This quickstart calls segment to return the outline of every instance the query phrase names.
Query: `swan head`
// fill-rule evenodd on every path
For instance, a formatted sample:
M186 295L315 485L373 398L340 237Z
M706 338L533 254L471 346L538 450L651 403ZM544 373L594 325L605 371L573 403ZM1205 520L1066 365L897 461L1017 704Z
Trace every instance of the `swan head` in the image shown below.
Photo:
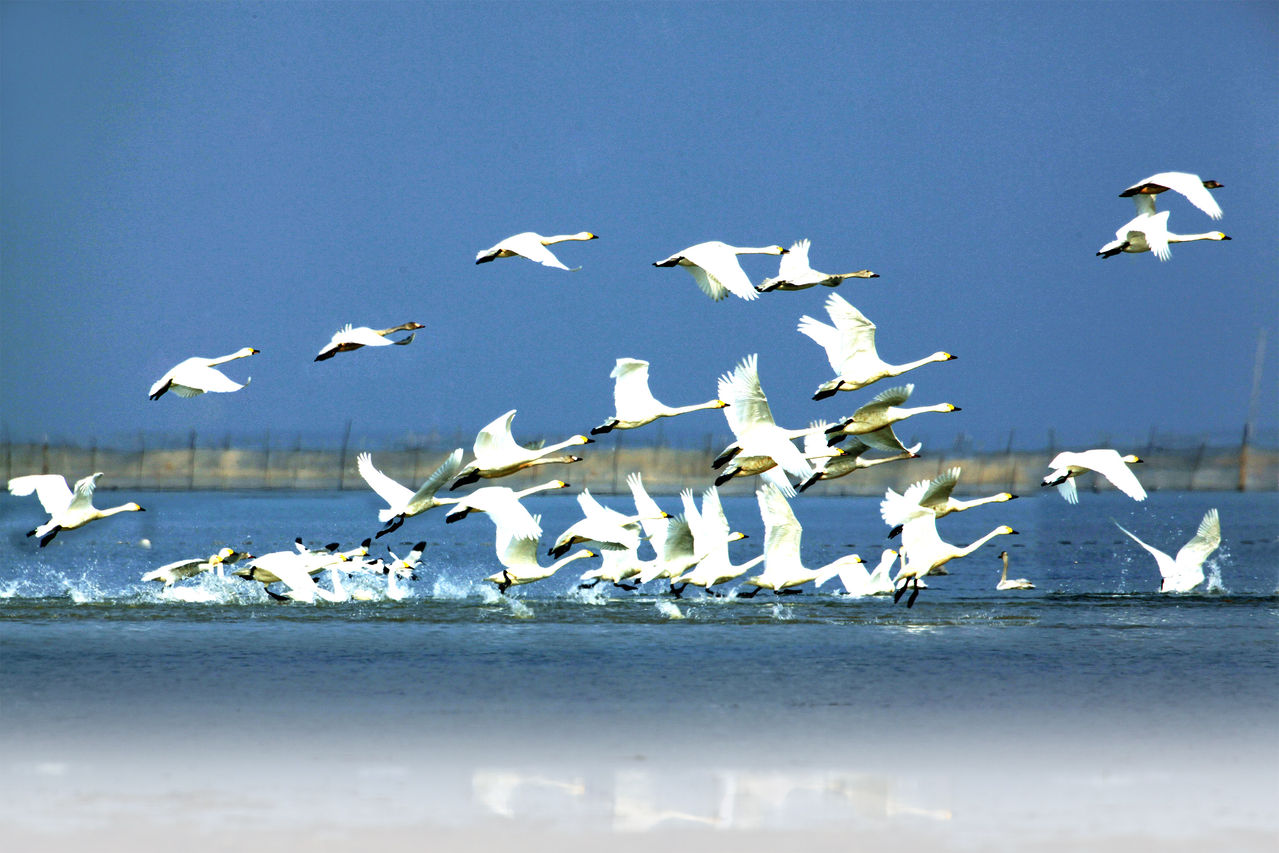
M722 409L730 406L730 403L722 400L718 399L714 401L712 408Z
M1015 499L1019 496L1013 493L1004 492L995 496L997 502L1004 502Z
M146 511L145 508L134 502L131 502L126 504L122 507L122 511Z
M1214 189L1221 188L1225 185L1215 180L1208 180L1201 182L1203 186L1208 189Z
M585 435L577 434L570 439L570 443L573 445L582 445L596 442L595 440Z
M235 357L246 357L254 354L258 354L261 350L251 347L243 347L235 353Z
M958 356L945 351L939 351L933 355L935 360L940 361L955 360Z
M1222 241L1227 241L1233 239L1222 232L1218 231L1216 232L1211 232L1211 239Z
M789 250L779 245L773 245L766 248L764 253L768 254L779 255L788 254Z
M961 408L952 404L947 403L942 405L943 411L949 412L953 412L962 411Z
M549 483L547 487L557 489L569 488L570 484L562 480L554 480Z
M425 328L425 325L415 322L409 322L404 325L403 330L417 330Z
M1126 463L1132 464L1145 462L1135 454L1129 454L1122 457L1122 461Z
M734 531L728 535L726 541L730 542L748 538L748 535L742 532L738 531Z
M1018 531L1007 525L1004 525L997 528L997 533L1002 534L1017 535Z

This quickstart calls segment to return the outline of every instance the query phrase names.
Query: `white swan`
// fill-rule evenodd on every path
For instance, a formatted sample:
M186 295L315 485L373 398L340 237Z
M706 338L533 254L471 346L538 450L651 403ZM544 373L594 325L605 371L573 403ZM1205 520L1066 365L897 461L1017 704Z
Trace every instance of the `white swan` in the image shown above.
M1141 213L1117 230L1114 240L1102 246L1095 254L1103 258L1109 258L1122 252L1129 253L1151 252L1161 261L1166 261L1171 257L1170 244L1208 240L1215 241L1225 241L1233 239L1220 231L1191 234L1177 234L1168 230L1167 222L1169 211L1155 213Z
M856 410L853 415L826 429L825 433L831 446L837 443L846 435L860 435L863 441L874 446L881 446L882 437L871 435L906 418L919 414L932 412L945 413L961 411L959 407L949 403L945 403L928 406L906 408L901 406L910 398L914 388L913 383L887 389Z
M800 592L798 587L813 581L818 586L837 574L846 564L861 563L862 559L856 554L845 555L817 569L804 567L801 556L802 527L785 497L778 489L770 485L765 485L756 491L757 501L765 529L764 556L764 571L759 575L749 578L744 582L756 588L748 593L739 592L737 597L753 597L762 589L771 589L777 595L786 591Z
M313 552L301 553L295 550L272 552L255 558L244 568L236 570L233 574L260 583L269 596L277 600L290 600L314 604L317 598L332 602L344 601L350 598L341 587L333 592L318 586L311 576L348 560L344 553ZM287 587L283 593L273 592L269 587L278 583Z
M370 453L364 452L357 456L357 470L372 490L388 503L388 507L378 511L378 519L388 525L377 533L378 537L393 531L403 524L405 519L441 505L456 503L456 499L435 497L438 490L461 471L463 454L462 448L457 448L421 485L415 492L392 479L373 465Z
M424 325L414 322L408 322L391 328L376 330L366 326L354 327L349 323L332 336L331 340L321 350L313 361L320 361L330 359L339 352L348 352L367 346L407 345L413 341L415 333L396 341L388 340L386 336L399 331L423 329Z
M1220 188L1224 185L1214 180L1203 181L1198 175L1178 172L1164 172L1150 176L1125 189L1119 197L1132 197L1139 213L1155 213L1154 196L1167 190L1172 190L1182 195L1194 205L1213 219L1220 219L1223 215L1220 206L1209 190Z
M794 243L781 258L778 277L767 279L755 287L761 293L775 290L788 291L796 291L818 286L836 287L848 278L877 278L878 274L866 269L844 274L830 274L818 272L811 267L808 260L810 241L805 238Z
M663 417L671 417L699 410L723 408L729 404L717 398L703 403L679 407L669 407L656 400L649 389L649 362L631 358L618 358L610 377L614 379L614 399L616 414L607 421L591 430L592 435L606 433L614 429L633 429L643 426Z
M477 489L457 500L453 508L448 511L445 517L446 523L453 523L462 519L472 512L483 512L490 515L494 523L511 530L514 536L538 538L543 533L532 515L521 502L522 498L544 491L566 488L570 485L562 480L554 480L517 491L503 486L488 486Z
M1053 470L1041 481L1041 486L1056 486L1063 497L1069 504L1078 504L1078 497L1075 479L1078 475L1091 470L1106 478L1115 487L1137 501L1145 501L1146 493L1137 477L1126 465L1144 462L1140 458L1132 454L1122 456L1114 449L1092 449L1080 452L1065 451L1057 454L1048 466Z
M868 571L862 561L848 562L841 566L837 574L845 590L844 594L850 597L860 597L880 595L890 595L894 593L895 586L890 573L899 553L892 549L884 549L879 562L873 571ZM816 584L820 587L828 578L823 578ZM926 586L921 582L920 587Z
M648 493L644 486L641 472L634 472L627 476L627 485L631 492L637 515L645 535L653 549L656 557L661 562L664 558L663 551L668 528L671 522L671 516L660 508L656 502Z
M502 570L485 578L486 582L495 583L503 595L510 586L528 584L548 578L573 561L597 556L593 551L583 549L576 551L548 566L543 566L538 562L537 551L539 541L537 537L522 537L499 525L495 534L495 548L498 561L503 566ZM535 514L534 518L540 527L541 516Z
M891 527L889 538L896 536L910 519L928 513L940 518L952 513L991 503L1004 502L1014 499L1018 496L1005 491L988 497L965 500L954 498L952 494L962 469L955 467L930 480L922 480L912 484L902 495L889 487L880 505L881 518Z
M797 329L824 349L829 363L837 375L835 379L823 383L813 395L814 401L827 398L840 391L850 391L859 389L882 379L899 375L929 363L952 360L957 357L945 351L938 351L922 359L898 365L889 364L879 357L876 347L876 326L856 308L837 294L830 294L824 305L833 325L827 324L808 315L801 316Z
M812 422L815 432L804 437L804 455L814 466L814 475L796 487L801 493L816 482L844 477L858 470L882 464L918 457L922 443L917 443L911 448L903 447L890 456L875 458L864 458L864 454L873 448L860 437L850 436L843 439L840 446L843 454L833 455L822 452L827 449L827 440L824 431L830 426L826 421ZM892 435L892 441L900 445L890 426L882 429L879 434Z
M1205 579L1202 564L1220 547L1221 533L1218 510L1214 508L1206 512L1198 527L1196 534L1178 551L1175 558L1147 544L1116 522L1116 526L1155 558L1162 579L1160 592L1189 592L1201 585Z
M656 579L675 579L696 565L698 560L695 550L694 539L686 516L680 515L668 520L660 547L652 540L658 556L646 565L638 576L638 581L643 584ZM691 490L687 490L690 500L692 495Z
M561 442L535 449L526 448L516 443L511 432L511 425L517 410L510 410L481 429L473 445L474 458L460 473L451 486L450 491L482 479L499 478L536 465L556 463L569 463L581 461L580 457L572 455L551 456L563 448L591 443L595 440L583 435L575 435Z
M717 595L710 587L737 578L765 559L763 553L739 565L732 564L728 551L729 542L744 538L744 534L732 531L724 512L717 487L712 486L703 493L700 511L693 503L691 491L686 499L683 494L685 514L693 534L695 550L700 557L697 565L671 581L671 592L678 597L688 584L702 587L708 594Z
M182 397L193 397L206 392L234 392L246 386L250 380L242 384L235 382L216 369L217 365L259 353L258 348L244 347L229 355L215 358L191 357L177 364L154 383L149 392L149 398L154 401L170 390Z
M175 561L145 573L140 577L143 582L157 581L162 583L164 588L168 588L180 580L185 580L216 569L219 575L223 577L223 567L237 562L242 559L250 559L253 555L235 551L228 547L224 547L216 553L207 557Z
M998 591L1035 589L1034 584L1026 579L1010 579L1007 577L1008 565L1008 552L1005 550L1000 552L999 558L1002 562L1002 571L1001 578L996 587Z
M652 568L657 560L645 560L640 557L637 549L610 546L602 546L599 552L602 564L597 568L588 570L580 576L579 588L586 589L592 588L602 581L606 581L617 587L627 590L633 590L637 588L635 584L623 583Z
M611 546L623 548L639 548L641 526L639 514L628 516L601 504L590 494L587 488L576 497L584 517L571 525L558 537L549 551L550 556L560 558L573 544L595 542L603 546Z
M568 241L586 241L598 239L597 235L586 231L573 234L545 236L532 232L523 232L504 239L490 248L477 253L475 263L479 264L489 262L499 258L519 256L546 266L571 271L578 271L581 267L571 268L564 265L546 246Z
M733 371L722 376L718 383L719 398L731 404L723 411L736 440L716 461L715 467L722 465L734 456L747 457L769 457L789 475L805 481L812 476L813 470L801 451L792 443L792 439L811 433L813 429L786 430L775 423L766 397L760 384L756 354L752 354L741 361Z
M952 560L967 556L996 536L1018 533L1007 525L1000 526L966 546L956 546L941 539L936 528L936 516L929 514L913 518L904 525L902 533L901 566L894 580L895 588L894 601L898 601L908 587L914 587L907 604L908 608L912 606L919 592L919 579L937 570Z
M8 491L15 496L28 496L34 493L50 517L48 521L30 531L25 535L39 537L39 545L44 548L60 531L79 528L93 521L124 512L145 510L134 502L103 509L94 508L92 498L98 479L104 475L100 471L76 481L73 492L62 475L24 475L8 480Z
M702 291L717 302L730 293L746 300L758 299L758 294L736 257L741 254L758 254L781 255L786 253L785 249L777 245L753 248L732 246L719 241L709 241L692 246L665 259L652 264L657 267L668 267L681 266L689 271Z

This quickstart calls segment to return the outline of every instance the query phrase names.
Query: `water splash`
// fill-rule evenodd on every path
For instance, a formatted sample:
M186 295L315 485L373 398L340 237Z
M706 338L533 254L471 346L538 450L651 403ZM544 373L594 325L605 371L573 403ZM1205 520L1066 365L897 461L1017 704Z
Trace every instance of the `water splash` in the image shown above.
M778 621L790 621L794 619L794 608L788 605L784 605L780 603L773 603L770 608L770 614L772 618Z
M665 599L660 599L655 601L654 605L658 612L670 620L682 620L687 617L675 602Z
M514 618L525 619L531 619L535 616L533 610L522 601L518 599L509 597L501 597L506 604L510 613Z
M486 583L477 584L470 580L459 581L439 574L433 582L431 596L436 599L455 600L461 600L467 598L473 593L477 592L485 603L491 603L501 597L496 588Z
M598 606L608 604L608 598L604 592L603 582L590 587L575 586L567 592L566 597L570 600L585 604Z

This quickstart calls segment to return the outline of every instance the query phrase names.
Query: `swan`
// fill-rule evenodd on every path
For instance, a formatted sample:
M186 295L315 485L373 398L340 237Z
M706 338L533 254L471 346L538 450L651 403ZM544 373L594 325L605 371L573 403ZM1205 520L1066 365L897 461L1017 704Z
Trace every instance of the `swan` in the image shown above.
M1225 186L1214 180L1203 181L1198 175L1179 172L1166 172L1153 175L1138 182L1121 192L1119 197L1132 197L1139 213L1155 213L1154 196L1167 190L1172 190L1182 195L1194 205L1213 219L1220 219L1223 215L1220 206L1209 190Z
M477 253L475 263L480 264L503 258L519 256L546 266L571 271L579 271L580 267L570 268L564 265L546 246L568 241L587 241L599 238L594 233L583 231L574 234L545 236L532 232L523 232L504 239L490 248Z
M485 581L496 584L500 593L504 594L510 586L528 584L548 578L573 561L597 556L593 551L582 549L569 554L549 566L543 566L538 562L537 553L539 541L537 537L520 537L501 525L496 525L495 548L498 561L503 566L502 570L485 578ZM540 528L541 515L534 515L534 519Z
M1104 245L1095 254L1103 258L1113 257L1121 252L1132 253L1152 252L1160 261L1166 261L1171 257L1170 244L1207 240L1226 241L1233 239L1220 231L1191 234L1177 234L1168 230L1167 223L1169 211L1156 213L1141 213L1117 230L1114 240Z
M143 574L141 578L142 582L160 581L166 589L178 581L188 579L216 569L219 576L223 576L223 566L231 565L242 559L251 559L253 555L236 551L228 547L224 547L214 554L207 557L175 561Z
M637 579L641 584L660 578L672 579L676 578L696 565L698 560L695 550L693 535L686 516L681 514L669 520L660 547L652 540L658 556L644 566ZM690 498L692 494L691 490L687 490Z
M1000 591L1034 589L1035 587L1033 583L1026 579L1008 579L1007 575L1008 567L1008 552L1005 550L1000 552L999 558L1002 562L1002 570L1001 579L995 588Z
M711 591L712 586L739 577L766 558L762 553L740 565L732 565L728 551L729 542L747 537L743 534L732 531L723 509L717 487L711 486L704 492L700 511L693 503L691 491L686 499L683 495L685 514L692 531L695 550L701 556L696 566L671 581L671 592L678 597L688 584L703 587L708 594L719 595Z
M231 392L239 390L249 383L249 379L243 384L235 382L216 369L217 365L259 353L258 348L244 347L229 355L215 358L191 357L177 364L154 383L149 392L149 399L155 400L170 390L182 397L193 397L206 392Z
M789 475L805 481L812 476L813 470L801 451L792 443L792 439L811 433L813 429L786 430L776 424L758 377L757 353L743 359L731 373L724 374L718 381L719 398L730 403L723 411L736 440L716 461L715 467L725 464L731 456L750 457L769 457Z
M672 267L679 265L689 271L702 291L717 302L730 293L746 300L758 299L758 294L736 257L741 254L755 254L784 255L786 250L778 245L753 248L732 246L719 241L709 241L692 246L652 265L656 267Z
M632 429L643 426L663 417L671 417L699 410L724 408L729 404L719 399L682 407L669 407L656 400L649 390L649 362L631 358L618 358L609 378L615 379L614 390L615 416L590 431L592 435L606 433L614 429Z
M830 287L836 287L848 278L877 278L878 274L866 269L844 274L828 274L815 271L810 265L808 260L810 241L805 238L794 243L782 257L778 277L767 279L755 287L756 291L762 293L775 290L788 291L798 291L820 285Z
M804 437L804 454L813 464L815 474L796 488L802 492L818 481L844 477L857 470L891 462L918 457L922 443L917 443L911 448L903 447L891 456L876 458L864 458L864 454L871 450L871 446L864 441L864 437L848 436L841 443L842 454L832 456L822 453L828 444L824 432L829 423L816 421L812 423L815 432ZM890 427L883 427L896 443L900 445Z
M1205 578L1202 566L1206 559L1216 551L1222 541L1218 510L1214 508L1206 512L1198 527L1196 534L1178 551L1175 558L1147 544L1116 522L1116 526L1155 558L1162 579L1160 592L1190 592L1204 582Z
M625 580L632 578L650 569L657 561L640 559L637 549L603 546L599 552L602 562L598 568L588 570L581 575L579 588L591 589L601 581L607 581L618 587L628 590L635 590L637 585L624 583Z
M601 504L590 494L588 489L584 489L576 496L584 517L567 528L557 539L549 551L549 556L559 558L574 544L593 541L603 546L611 546L623 548L639 548L641 526L639 515L628 516Z
M462 467L463 450L457 447L427 478L415 492L392 479L374 466L369 452L362 452L357 457L357 470L372 490L388 503L388 507L378 511L378 520L388 525L375 535L380 537L399 528L407 517L415 516L437 506L456 503L456 499L436 497L437 491L447 482L456 476Z
M644 487L641 472L634 472L627 476L627 484L630 489L638 518L645 535L654 551L656 559L661 562L664 558L663 551L668 528L671 523L671 516L660 508Z
M339 583L337 591L330 591L319 587L311 576L350 559L343 553L300 553L296 550L273 552L254 558L246 568L235 570L234 575L259 582L270 597L279 601L290 600L314 604L317 598L332 602L344 601L349 597ZM277 582L287 587L283 593L272 592L269 587Z
M475 482L482 478L490 479L505 476L535 465L578 462L582 458L572 455L550 456L563 448L591 443L595 440L583 435L575 435L561 442L535 449L524 448L516 443L511 432L511 425L517 410L510 410L484 427L478 434L473 446L474 458L460 473L451 486L450 490Z
M912 606L919 592L919 579L935 571L954 559L969 555L995 536L1018 533L1007 525L1000 526L966 546L957 546L941 540L936 528L936 516L928 514L910 519L904 526L902 533L901 566L894 580L894 602L898 601L907 588L913 586L913 591L907 603L908 608Z
M521 501L525 497L544 491L567 488L569 484L561 480L554 480L517 491L503 486L489 486L480 488L459 499L445 517L446 523L453 523L462 519L472 512L483 512L491 515L495 524L499 524L511 530L514 536L539 538L542 531Z
M93 506L92 499L98 479L103 476L103 472L96 472L77 481L73 490L68 487L66 480L62 475L25 475L10 479L7 485L9 492L16 496L27 496L35 494L46 512L51 516L49 520L30 531L25 535L39 537L39 547L44 547L62 530L76 529L96 520L108 517L122 512L145 511L143 507L134 502L99 510Z
M873 570L868 572L863 561L848 562L841 566L837 574L845 590L844 594L850 597L860 597L878 595L890 595L896 590L890 573L899 553L892 549L884 549L879 562ZM828 577L824 577L817 582L818 587L824 584ZM921 581L921 588L925 586Z
M804 567L801 556L802 527L786 499L780 491L771 485L765 485L756 491L757 501L765 529L764 556L764 571L759 575L748 578L745 582L756 588L748 593L738 593L738 597L753 597L762 589L771 589L777 595L786 591L799 592L798 586L814 581L818 586L841 571L846 564L863 562L857 554L842 556L818 569Z
M1114 449L1093 449L1080 452L1064 451L1056 455L1049 465L1052 470L1041 482L1041 486L1056 486L1063 497L1070 505L1079 503L1075 478L1089 469L1099 474L1118 489L1137 501L1146 500L1146 492L1134 473L1126 465L1142 463L1142 459L1132 454L1122 456Z
M868 438L869 434L874 433L901 420L918 414L932 412L945 413L961 411L959 407L946 403L920 407L903 408L902 404L908 400L914 389L913 383L888 389L875 396L870 402L857 409L852 416L841 421L825 430L829 444L834 445L847 435L858 435L873 446L883 446L873 443L881 440L882 436Z
M889 487L880 506L881 518L892 528L888 536L892 538L899 534L903 525L912 518L929 513L940 518L952 513L991 503L1004 502L1017 498L1015 494L1004 492L991 496L967 500L956 499L952 495L962 469L956 466L931 480L922 480L912 484L902 495Z
M877 353L875 339L877 327L856 308L837 294L831 293L824 305L833 325L825 323L805 314L800 318L797 329L824 349L829 363L837 375L835 379L823 383L812 396L814 400L824 399L842 391L856 390L882 379L899 375L929 363L953 360L957 357L945 351L938 351L924 358L896 366L883 361Z
M387 340L386 336L399 331L423 329L424 325L414 322L408 322L391 328L376 330L366 326L356 327L348 324L334 334L328 344L324 346L313 361L320 361L330 359L339 352L348 352L367 346L407 345L413 341L415 333L397 341Z

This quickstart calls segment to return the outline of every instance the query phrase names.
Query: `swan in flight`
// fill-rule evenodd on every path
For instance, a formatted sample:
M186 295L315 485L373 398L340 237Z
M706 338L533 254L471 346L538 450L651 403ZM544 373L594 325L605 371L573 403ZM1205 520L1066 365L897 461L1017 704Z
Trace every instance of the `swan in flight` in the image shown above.
M929 406L907 408L901 407L913 393L914 385L909 384L888 389L875 396L871 401L857 409L853 415L827 428L825 432L831 445L838 443L844 436L853 435L861 436L863 441L874 446L880 446L881 436L871 438L871 434L904 419L918 414L932 412L945 413L961 411L959 407L946 403Z
M1189 592L1201 585L1204 581L1203 563L1217 550L1221 542L1221 533L1218 510L1214 508L1206 512L1198 527L1196 534L1178 551L1175 558L1147 544L1116 522L1116 526L1154 557L1162 578L1160 592Z
M252 347L244 347L229 355L215 358L191 357L177 364L154 383L149 392L149 399L156 400L169 390L181 397L193 397L206 392L234 392L246 386L250 379L243 384L235 382L219 371L216 366L233 360L257 354L261 351Z
M645 560L640 557L637 549L623 548L609 545L602 547L599 552L601 563L599 567L588 570L581 575L579 589L589 589L594 587L601 581L606 581L617 587L630 591L638 586L623 582L651 569L656 560Z
M453 523L462 519L472 512L484 512L492 516L493 522L511 531L515 536L537 538L543 533L530 513L521 502L522 498L539 492L570 487L568 483L558 479L517 491L504 486L488 486L477 489L458 499L445 516L446 523Z
M1122 456L1114 449L1092 449L1080 452L1063 451L1055 456L1048 466L1053 470L1041 481L1041 486L1056 486L1063 497L1069 504L1078 504L1078 497L1075 479L1078 475L1091 470L1101 475L1118 489L1137 501L1145 501L1146 493L1137 477L1126 465L1144 462L1134 454Z
M671 579L671 592L678 598L688 584L702 587L709 595L720 595L709 589L715 585L739 577L766 558L762 553L740 565L732 565L728 550L729 542L745 538L745 534L732 531L724 511L717 487L712 486L704 492L700 510L694 505L691 490L681 494L687 519L693 534L695 550L701 557L695 566L678 577Z
M583 435L575 435L561 442L535 449L529 449L516 444L511 431L511 425L517 410L510 410L484 427L478 434L473 446L474 458L460 473L451 486L450 491L475 482L482 478L490 479L502 477L536 465L556 463L569 463L581 461L581 457L573 455L551 455L564 448L591 443L595 440Z
M356 327L348 324L334 334L328 344L324 346L313 361L320 361L330 359L339 352L348 352L367 346L407 345L413 341L415 332L402 339L395 341L388 340L386 336L399 331L424 329L422 323L408 322L391 328L376 330L366 326Z
M185 580L216 569L219 577L224 576L223 567L237 562L243 559L251 559L253 555L233 550L228 547L223 547L216 553L207 557L175 561L143 574L141 578L142 582L160 581L166 589L180 580Z
M640 542L640 515L628 516L601 504L590 494L588 489L583 489L576 498L583 513L583 518L574 523L559 536L549 551L550 556L559 558L574 544L594 541L605 547L610 546L629 549L638 549ZM658 510L662 518L667 515Z
M597 556L593 551L582 549L561 558L549 566L542 566L538 561L537 553L539 541L538 537L524 537L515 535L511 530L499 524L495 526L495 548L498 561L503 566L502 570L485 578L489 582L496 584L500 593L504 594L510 586L528 584L548 578L573 561ZM534 520L540 530L541 515L533 515Z
M815 474L796 488L800 493L816 482L844 477L857 470L872 467L876 465L918 457L922 443L917 443L911 448L902 447L890 456L875 458L864 458L864 454L873 448L863 440L865 436L849 436L843 439L840 446L843 454L829 456L822 451L828 450L824 431L830 425L823 421L812 423L814 432L804 437L804 456L813 463ZM882 429L879 433L893 436L892 441L900 445L890 426Z
M1103 258L1112 257L1122 252L1129 253L1152 252L1161 262L1171 258L1170 244L1208 240L1215 241L1227 241L1233 239L1220 231L1189 234L1177 234L1168 230L1167 222L1169 211L1156 213L1141 213L1117 230L1114 240L1102 246L1095 254Z
M614 390L615 416L590 431L592 435L606 433L614 429L632 429L643 426L663 417L669 417L700 410L724 408L728 404L718 398L704 403L680 407L669 407L656 400L649 390L649 362L631 358L618 358L609 378L615 379Z
M741 267L737 255L744 254L784 255L787 251L779 245L760 247L735 247L719 241L709 241L692 246L652 265L656 267L667 267L682 266L692 275L701 290L717 302L730 293L746 300L758 299L758 293Z
M523 232L504 239L490 248L477 253L475 263L480 264L503 258L519 256L546 266L571 271L580 270L580 267L570 268L563 264L546 246L569 241L587 241L599 238L594 233L583 231L574 234L545 236L532 232Z
M76 529L96 520L108 517L122 512L144 511L143 507L134 502L99 510L93 506L92 499L98 479L103 476L103 472L96 472L77 481L73 489L68 486L65 478L61 475L40 474L19 476L8 481L8 491L15 496L27 496L35 494L46 512L50 515L50 519L27 533L27 537L38 536L40 547L44 547L62 530Z
M904 525L902 533L901 566L894 580L894 602L898 601L908 587L914 587L906 606L912 607L920 588L919 579L939 569L952 560L967 556L995 537L1018 533L1007 525L1000 526L966 546L956 546L941 539L936 528L936 516L927 514L913 518Z
M891 576L891 569L898 556L898 551L891 549L884 549L879 562L873 571L868 571L862 561L844 563L837 574L845 590L844 594L850 597L861 597L879 595L890 595L894 593L895 586ZM820 587L828 578L822 578L816 585ZM925 586L921 581L921 588Z
M388 503L388 507L379 511L378 520L388 525L376 534L378 537L398 529L406 518L419 514L437 506L456 503L456 499L436 498L436 492L461 471L463 454L462 448L457 448L421 485L415 492L392 479L373 465L370 452L363 452L357 456L357 470L372 490Z
M1221 208L1209 190L1220 188L1224 185L1214 180L1203 181L1198 175L1178 172L1166 172L1153 175L1138 182L1121 192L1119 197L1131 197L1139 213L1155 213L1154 196L1170 189L1182 195L1196 207L1214 219L1220 219L1223 214Z
M1009 559L1008 558L1008 552L1005 550L1000 552L999 558L1002 562L1002 571L1001 578L996 587L997 591L1034 589L1035 587L1033 583L1026 579L1009 579L1007 575Z
M945 351L938 351L922 359L898 365L889 364L879 357L876 347L876 326L855 307L837 294L831 293L824 305L833 325L828 324L807 315L801 316L797 329L824 349L831 367L837 374L836 378L822 384L813 395L814 400L824 399L842 391L857 390L882 379L899 375L929 363L952 360L957 357Z
M811 267L808 260L810 241L805 238L794 243L781 258L778 277L766 279L754 288L761 293L777 290L786 291L797 291L817 286L836 287L848 278L877 278L878 274L866 269L844 274L830 274L818 272Z
M650 540L658 556L647 564L638 576L639 583L646 583L653 580L663 578L670 580L678 577L696 565L699 560L695 550L693 535L686 516L681 514L669 520L665 529L665 534L659 545L656 540ZM692 491L686 490L691 500Z
M281 550L253 558L246 567L233 571L234 575L260 583L271 598L282 601L293 600L305 603L314 603L317 598L333 602L347 601L350 596L339 584L339 588L331 591L319 587L311 576L351 559L344 552L314 552L303 550ZM287 588L282 594L272 591L269 587L279 582Z
M888 536L892 538L899 534L903 525L912 518L929 513L940 519L946 515L989 503L1004 502L1015 499L1017 495L1007 492L981 498L967 500L955 499L952 495L962 469L955 467L930 480L922 480L915 483L900 494L891 488L887 489L880 506L881 518L892 528Z
M766 397L760 384L756 353L743 359L731 373L724 374L718 381L719 398L730 404L723 412L736 441L715 460L714 467L719 467L734 457L769 457L788 474L803 482L813 475L812 467L792 440L812 432L812 428L797 430L788 430L776 425Z
M817 570L804 567L801 557L802 527L785 497L779 490L770 485L764 485L755 492L765 531L764 556L764 571L759 575L749 578L744 582L756 588L748 593L739 592L737 597L753 597L762 589L771 589L776 594L787 592L800 592L799 587L810 582L820 585L840 572L846 564L860 564L863 560L856 554L842 556Z

